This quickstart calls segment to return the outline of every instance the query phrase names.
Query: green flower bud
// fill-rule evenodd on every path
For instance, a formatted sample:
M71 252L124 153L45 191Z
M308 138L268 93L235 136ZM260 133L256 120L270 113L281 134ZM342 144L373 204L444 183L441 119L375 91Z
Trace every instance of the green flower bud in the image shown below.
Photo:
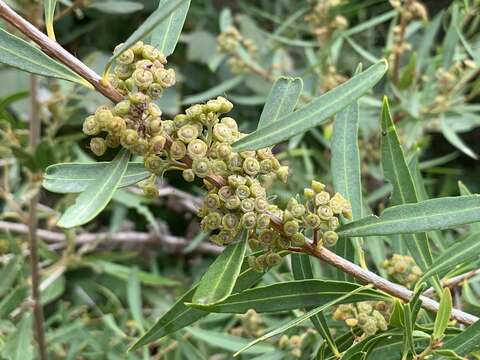
M320 225L321 222L320 217L313 213L309 213L305 218L305 225L309 228L313 229L317 229Z
M260 173L265 174L267 174L273 171L272 161L269 159L265 159L260 162Z
M125 80L131 77L133 73L134 70L132 66L119 64L120 65L115 66L114 71L114 73L119 79L124 80Z
M336 232L332 231L328 231L324 233L322 237L326 245L330 247L335 245L336 244L338 240L338 236Z
M268 205L269 205L267 200L266 199L262 197L259 197L255 199L255 210L259 212L263 212L267 210Z
M220 113L226 113L230 112L233 108L233 104L229 101L223 97L220 96L216 99L221 105Z
M172 135L175 129L175 126L173 121L171 120L164 120L162 123L162 130L165 135Z
M258 150L257 149L256 153L259 159L262 160L270 160L273 156L272 152L270 148L263 148Z
M120 137L112 134L107 134L105 140L107 147L111 148L115 148L119 146L120 144Z
M207 176L210 172L210 165L207 159L193 159L192 168L192 169L197 177L203 178Z
M238 154L244 159L251 158L255 158L256 156L256 152L254 151L250 151L246 150L248 151L243 151Z
M296 219L295 218L291 212L290 210L284 210L283 215L283 220L284 222L288 221L292 221Z
M149 102L149 97L141 92L135 92L129 94L129 99L131 103L135 105L142 104Z
M240 220L238 216L237 215L230 213L228 213L224 215L222 219L222 224L224 228L229 230L233 230L237 228L240 222Z
M265 245L270 247L271 246L275 243L278 237L278 233L270 229L262 229L259 234L258 238L261 244Z
M199 139L194 139L188 144L187 151L189 156L193 159L206 157L206 156L208 149L208 145L203 141Z
M228 143L231 142L232 138L232 132L230 128L226 125L221 123L219 123L214 126L213 131L213 135L216 140L223 143L224 142Z
M111 133L116 135L120 135L126 128L126 123L124 119L118 116L114 116L106 125L107 130Z
M236 189L236 195L241 199L247 199L250 195L250 188L246 185L239 185Z
M162 96L163 92L163 88L160 84L156 83L153 83L148 86L148 95L153 99L158 99Z
M112 112L108 109L102 108L100 107L95 113L95 119L98 125L103 128L110 122L113 117L113 116Z
M330 200L330 195L329 193L325 191L322 191L315 195L315 204L316 206L320 206L327 205Z
M248 175L253 176L257 175L260 169L260 165L256 159L254 158L246 158L243 163L243 169Z
M234 196L234 190L228 186L224 186L219 189L218 194L220 198L223 202L227 201L230 197Z
M286 222L285 222L283 226L283 231L284 229L285 234L291 236L298 232L299 228L299 225L297 221L291 220Z
M320 182L313 180L311 182L311 187L316 193L320 193L321 192L325 189L325 185Z
M229 158L227 163L230 171L240 171L242 170L243 160L240 156L239 154L233 153Z
M317 213L321 220L328 220L334 216L332 209L328 206L321 206L317 209Z
M342 196L338 193L337 193L329 200L329 205L332 210L334 214L341 214L344 208L348 207L348 201Z
M144 60L140 60L135 63L135 69L139 69L148 70L152 69L153 65L153 62L147 59L142 59Z
M157 83L159 83L162 87L167 88L168 88L174 85L176 81L175 75L175 71L172 69L164 69L161 71L156 71L154 75L155 75L155 79Z
M275 253L271 253L266 256L266 264L270 267L275 266L281 264L282 260L282 258L279 254Z
M183 170L182 175L185 181L188 182L193 182L195 179L195 174L192 169L185 169L187 170Z
M177 135L179 139L185 143L189 143L198 137L199 133L197 128L194 126L190 125L186 124L188 125L184 125L177 131ZM177 120L174 120L175 123L177 123Z
M93 153L98 156L102 156L105 152L107 148L107 147L106 143L104 139L99 137L94 137L96 138L92 138L90 142L90 148Z
M142 156L146 154L147 153L149 148L149 144L147 140L145 139L138 139L136 143L131 147L131 150L134 154Z
M277 177L284 183L286 183L288 179L289 171L289 170L288 166L281 166L276 172Z
M258 198L265 198L266 196L266 191L264 187L259 183L257 182L255 182L251 184L250 187L251 196Z
M210 212L202 221L202 222L207 230L212 231L220 228L222 224L222 216L217 212Z
M255 210L255 203L252 199L248 198L241 200L240 209L244 212L246 213L251 212Z
M218 235L221 240L223 244L227 244L231 243L234 239L236 234L233 232L229 230L221 230L219 234Z
M267 228L270 224L270 217L266 214L259 214L257 218L257 225L256 225L258 229L263 229Z
M214 210L220 208L221 204L220 198L218 194L209 193L205 198L204 202L207 207L212 210Z
M254 269L256 266L255 260L256 260L255 256L248 256L247 259L248 263L250 268ZM249 240L249 245L251 249L250 242L250 238Z
M157 135L150 139L150 148L153 153L158 154L162 152L164 148L166 142L166 138L162 135Z
M161 173L165 170L168 165L168 161L163 160L163 159L158 156L154 155L150 155L144 159L144 164L147 169L151 172L155 174L161 175Z
M238 187L246 184L247 183L247 179L244 177L240 175L230 175L228 178L228 184L234 188L238 188Z
M304 191L304 197L308 200L310 200L314 198L315 196L315 191L313 189L309 188L305 188Z
M217 175L224 176L228 174L228 169L227 165L224 161L216 159L211 162L212 173L216 174Z
M304 205L300 204L296 204L298 205L293 206L291 210L293 216L298 219L302 218L305 214L306 210Z
M300 247L303 246L305 243L305 238L303 234L299 232L298 232L291 236L292 245Z
M185 112L187 116L190 120L197 120L203 113L203 109L202 105L196 104L197 105L193 105L186 109Z
M145 60L146 59L153 61L157 60L160 56L160 51L156 48L150 45L144 45L143 48L142 52L142 56Z
M254 251L258 250L259 249L261 244L260 243L257 238L251 238L251 236L248 240L248 244L251 250ZM253 268L255 266L251 264L249 260L249 266ZM251 258L255 259L255 257L253 256L248 257Z
M191 122L189 125L190 120L188 116L184 114L177 114L174 118L173 122L174 120L175 127L177 130L177 131L183 127L183 126L188 125L193 126L193 124ZM198 137L198 130L199 129L195 128L197 131L197 136L192 137L191 135L187 134L187 139L189 138L193 139L197 137Z
M254 212L246 212L242 217L242 224L245 228L249 229L253 229L255 227L256 223L256 216Z
M154 78L152 72L149 70L144 69L140 68L138 68L133 72L132 77L135 82L135 83L139 88L144 89L148 88L149 86L153 84Z
M236 132L238 131L238 127L237 123L233 118L229 117L224 117L223 119L222 117L221 123L224 124L233 131Z
M133 63L135 56L134 52L130 49L128 49L126 50L116 58L116 62L123 65L128 65L132 63Z
M376 322L373 318L369 318L365 325L361 327L363 328L362 329L367 336L369 336L373 335L377 332L378 328L377 327Z
M346 325L351 328L355 327L358 323L358 320L354 318L349 318L345 320Z
M154 185L153 184L149 184L143 187L142 188L143 191L145 196L151 198L155 198L159 196L159 192L158 188Z
M337 217L333 217L328 220L328 228L331 230L336 230L339 226L340 225L339 220Z
M162 112L158 105L157 105L154 103L149 103L148 106L147 111L149 115L155 118L160 118L162 114Z
M225 143L219 143L216 149L217 153L219 157L225 159L229 158L232 153L231 147L229 144Z
M221 108L221 103L215 100L208 100L206 104L206 110L209 112L213 112L215 113L220 112Z
M150 120L147 125L147 129L150 135L154 136L160 133L162 129L162 121L159 119L161 118L154 118Z
M135 81L131 78L127 78L129 79L124 80L123 84L125 89L128 91L126 92L132 92L135 86Z
M89 116L84 120L83 125L83 132L87 135L97 135L101 130L101 129L98 123L95 118L95 116Z
M116 104L113 110L114 114L118 116L122 116L127 115L130 111L130 107L131 105L129 100L124 100Z
M170 155L173 159L178 160L180 160L184 158L187 154L187 150L185 145L182 141L178 140L176 140L172 142L170 149ZM196 173L195 169L194 172Z
M225 207L230 210L231 210L239 208L241 201L238 196L234 195L230 197L225 201Z

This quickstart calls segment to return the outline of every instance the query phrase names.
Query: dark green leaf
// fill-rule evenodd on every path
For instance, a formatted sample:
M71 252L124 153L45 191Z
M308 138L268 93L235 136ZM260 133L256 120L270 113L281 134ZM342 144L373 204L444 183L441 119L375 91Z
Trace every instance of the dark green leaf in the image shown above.
M463 356L470 354L471 352L480 350L480 320L471 325L467 328L461 333L448 340L444 343L443 349L447 349L452 350L458 354L458 355Z

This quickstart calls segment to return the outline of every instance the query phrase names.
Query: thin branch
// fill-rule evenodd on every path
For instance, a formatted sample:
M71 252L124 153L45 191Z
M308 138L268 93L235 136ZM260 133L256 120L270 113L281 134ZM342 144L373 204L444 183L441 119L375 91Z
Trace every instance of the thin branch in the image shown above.
M480 274L480 269L476 269L463 274L458 275L449 279L442 281L442 286L444 287L448 287L452 289L456 287L465 281L475 276ZM428 288L423 294L426 296L431 296L435 293L433 288Z
M109 86L107 87L101 84L100 77L96 74L84 64L70 54L57 43L53 41L33 27L7 6L4 2L0 0L0 16L24 33L28 37L34 41L47 52L84 77L101 93L110 99L115 102L121 101L123 98L116 90ZM407 301L413 296L411 291L401 286L390 282L371 272L360 267L337 255L325 248L317 249L308 244L302 249L305 253L322 260L351 275L363 282L371 284L391 295ZM451 315L453 319L465 324L472 324L478 320L478 318L470 314L454 309ZM439 306L438 302L422 296L422 306L426 309L434 312L438 311ZM226 180L220 176L212 175L205 179L217 187L220 187L226 184ZM272 216L271 223L278 231L283 232L283 225L281 221ZM186 157L182 161L190 167L192 162L190 158ZM171 145L171 141L167 141L166 145L167 149Z

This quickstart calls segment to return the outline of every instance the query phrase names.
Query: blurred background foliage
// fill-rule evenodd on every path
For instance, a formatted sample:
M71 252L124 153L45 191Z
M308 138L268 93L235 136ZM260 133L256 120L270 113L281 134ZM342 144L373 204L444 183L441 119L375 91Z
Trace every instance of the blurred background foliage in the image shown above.
M198 280L219 250L200 233L195 211L203 190L200 184L185 184L179 175L168 173L162 181L159 199L146 199L137 188L117 190L114 200L96 220L80 229L62 232L54 226L61 212L74 201L74 195L53 194L41 189L41 172L53 163L94 161L86 137L81 132L81 121L106 99L73 83L41 78L39 92L43 135L34 155L27 153L30 75L1 65L0 110L0 359L34 359L28 291L29 279L26 240L26 211L29 200L39 191L41 199L37 207L41 241L42 297L45 308L49 354L57 359L227 359L244 344L296 314L261 315L250 312L243 316L211 315L194 326L160 340L149 347L126 354L126 348L158 319L187 288ZM233 115L244 132L254 131L273 80L280 75L301 77L305 83L302 103L348 80L360 62L366 67L383 57L389 59L390 73L371 94L360 99L360 144L364 197L374 213L386 207L391 187L383 178L380 162L380 127L381 95L389 95L392 113L405 149L412 161L418 161L427 191L424 196L435 197L480 191L480 164L476 158L480 150L480 32L479 1L425 1L411 8L384 0L305 1L293 0L193 0L176 52L167 60L177 73L177 86L167 90L160 104L166 119L190 105L223 95L234 103ZM158 5L158 1L60 0L57 6L55 29L58 42L100 73L114 47L126 39ZM278 188L276 194L283 202L298 192L313 178L331 185L330 158L331 125L326 124L276 147L277 155L292 168L288 187ZM323 342L308 322L282 337L254 346L239 357L246 359L310 359ZM407 255L406 247L392 237L369 238L364 244L370 269L388 277L382 263L394 253ZM474 276L454 293L455 303L479 315L480 276ZM18 0L6 2L41 26L41 1ZM432 235L435 256L469 231L463 229ZM288 262L263 276L263 285L291 278ZM334 277L334 270L315 261L313 270L318 277ZM329 317L329 325L336 336L350 332L344 324ZM450 276L478 268L478 260L453 269ZM368 359L387 358L384 352L373 350ZM110 160L114 154L108 151L101 160ZM232 41L241 44L233 50L229 46Z

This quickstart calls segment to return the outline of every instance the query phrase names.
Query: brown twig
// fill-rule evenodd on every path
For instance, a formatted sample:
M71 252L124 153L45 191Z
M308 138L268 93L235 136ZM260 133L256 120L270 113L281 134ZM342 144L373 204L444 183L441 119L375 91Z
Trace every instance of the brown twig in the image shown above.
M444 287L448 287L452 289L456 287L465 281L475 276L480 274L480 269L476 269L463 274L461 274L446 280L442 282L442 286ZM428 288L423 294L426 296L431 296L435 293L433 288Z
M4 2L0 0L0 16L13 25L38 44L50 54L81 75L85 73L89 75L87 79L98 91L116 103L124 98L111 87L106 87L101 84L99 76L55 42L50 39L36 29L10 9ZM361 281L367 283L371 284L391 295L407 301L412 297L412 292L404 287L390 282L371 272L360 267L337 255L325 248L316 249L308 244L302 249L308 254L328 263L345 272L350 274ZM464 324L472 324L479 319L470 314L454 309L451 314L452 318ZM434 312L438 311L439 305L436 301L422 296L422 306L426 309ZM227 182L223 177L214 175L206 179L217 187L222 186ZM272 225L281 232L283 232L283 226L282 222L274 217L271 217ZM185 157L184 161L187 165L191 165L191 160ZM166 147L171 144L167 141Z

